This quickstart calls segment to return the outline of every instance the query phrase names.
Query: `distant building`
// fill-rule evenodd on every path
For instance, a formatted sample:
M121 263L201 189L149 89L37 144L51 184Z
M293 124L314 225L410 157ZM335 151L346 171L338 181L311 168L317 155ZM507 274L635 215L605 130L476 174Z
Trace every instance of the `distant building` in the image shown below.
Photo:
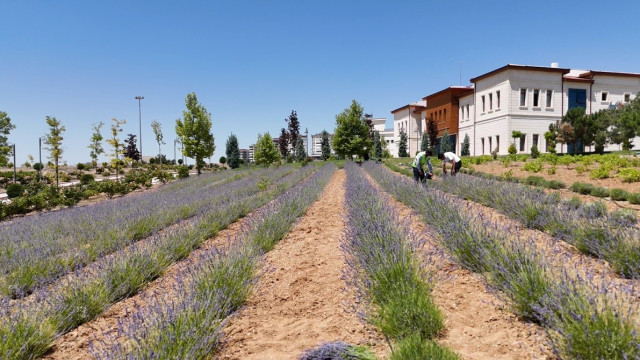
M391 111L393 115L393 135L392 140L394 140L396 145L391 153L393 157L398 157L399 143L401 129L407 134L407 152L410 157L416 154L420 146L420 142L422 134L425 129L423 125L425 121L426 100L422 100L417 102L411 103Z
M244 162L245 164L249 163L249 149L240 149L240 157Z
M311 152L310 156L314 158L315 159L321 159L322 153L322 145L321 147L322 139L322 133L317 133L319 134L312 135L311 138ZM328 134L330 150L330 154L335 154L335 153L331 144L332 142L333 134Z

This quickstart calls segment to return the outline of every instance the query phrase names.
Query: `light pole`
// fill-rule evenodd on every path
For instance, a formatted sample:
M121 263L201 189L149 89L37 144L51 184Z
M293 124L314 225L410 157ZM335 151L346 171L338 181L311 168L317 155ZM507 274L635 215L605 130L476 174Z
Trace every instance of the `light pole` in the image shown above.
M43 166L41 158L41 150L42 140L46 140L46 138L45 136L41 136L40 138L39 136L39 167L38 171L39 177L39 181L43 180L42 179L41 171L42 171Z
M142 158L143 154L142 147L142 139L141 128L142 130L141 121L141 100L144 99L144 96L136 96L135 99L138 100L139 104L139 130L140 150L140 157L141 157L140 161L142 164Z

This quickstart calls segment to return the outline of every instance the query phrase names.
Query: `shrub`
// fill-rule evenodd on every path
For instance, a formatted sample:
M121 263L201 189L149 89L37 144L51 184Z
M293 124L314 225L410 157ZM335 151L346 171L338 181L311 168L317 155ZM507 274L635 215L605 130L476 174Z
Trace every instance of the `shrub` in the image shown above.
M590 178L593 179L602 179L609 178L610 174L610 170L608 166L606 166L602 165L595 169L590 172Z
M512 155L513 155L517 154L517 150L514 144L511 144L508 149L508 153Z
M632 204L633 204L637 205L640 204L640 193L632 193L628 196L627 200Z
M531 156L533 159L537 159L540 155L540 151L539 151L537 146L535 145L531 147Z
M619 172L617 176L622 179L623 182L636 182L640 181L640 170L632 168L622 168L624 169L619 169Z
M227 160L225 156L221 156L219 160L219 161L221 164L225 164Z
M541 187L545 187L547 186L547 182L543 177L537 176L528 176L524 181L525 184L535 186Z
M78 170L84 170L86 167L84 163L78 163L76 167L77 167Z
M595 187L591 190L590 195L597 197L604 198L610 196L610 190L604 187Z
M391 360L435 359L442 360L457 360L461 358L449 349L443 347L432 341L426 341L418 336L414 335L405 339L404 339L397 344L395 349L389 358Z
M566 188L566 184L564 182L557 180L550 180L548 181L547 182L546 187L550 189L562 189Z
M569 210L575 210L579 209L582 205L582 201L579 197L575 196L572 196L572 197L568 199L563 202L563 206Z
M315 348L306 350L299 359L302 360L322 360L329 359L352 360L375 360L376 356L369 350L361 346L356 346L339 341L335 342L325 343Z
M497 148L495 149L491 152L491 156L493 160L496 160L497 158Z
M178 178L185 178L189 177L189 168L186 166L181 165L179 166L178 167Z
M614 211L610 215L610 220L620 225L625 226L631 226L637 223L637 215L634 209L619 209Z
M581 211L584 217L588 219L592 219L601 218L607 215L607 209L604 203L600 201L595 201L597 202L587 203L582 206Z
M509 166L511 162L511 160L507 157L505 157L501 159L501 162L505 168L509 167Z
M537 173L541 171L542 169L542 162L537 160L533 161L525 163L524 168L525 171Z
M94 175L90 174L82 174L80 177L80 183L84 185L86 185L90 183L95 181Z
M610 192L610 196L612 200L621 201L626 201L630 194L628 191L620 189L612 189Z
M552 165L551 167L547 169L547 173L548 175L552 175L556 174L556 170L557 170L555 165Z
M572 191L581 194L586 195L590 194L594 187L594 185L587 183L575 182L571 185L570 190Z
M12 183L7 186L7 187L6 191L9 198L12 199L22 195L24 191L24 186L18 183Z
M33 169L37 171L39 171L43 169L44 169L44 167L42 163L36 163L33 165Z
M580 175L585 172L589 171L588 167L584 164L579 164L575 169L575 170L579 176Z

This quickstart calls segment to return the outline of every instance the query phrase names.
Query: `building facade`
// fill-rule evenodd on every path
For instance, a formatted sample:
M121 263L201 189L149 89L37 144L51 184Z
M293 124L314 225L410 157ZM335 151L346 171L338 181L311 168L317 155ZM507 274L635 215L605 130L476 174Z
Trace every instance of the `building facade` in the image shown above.
M400 138L400 132L404 131L407 136L407 152L410 157L416 154L419 150L422 133L424 130L426 104L425 99L414 103L411 103L391 111L393 118L393 137L392 139L395 144L394 152L391 153L393 157L398 157L399 144Z
M458 146L459 132L459 122L460 118L459 113L459 95L468 94L473 91L473 87L451 86L447 88L422 98L426 101L425 115L423 115L425 122L422 128L427 131L428 122L432 120L437 124L438 133L437 142L435 146L437 153L440 149L440 145L442 142L442 137L445 132L448 134L449 142L451 144L453 152L457 152L461 148Z
M311 136L311 152L310 156L316 159L321 159L322 155L322 132ZM335 153L332 146L332 142L333 134L328 133L330 153L333 156Z

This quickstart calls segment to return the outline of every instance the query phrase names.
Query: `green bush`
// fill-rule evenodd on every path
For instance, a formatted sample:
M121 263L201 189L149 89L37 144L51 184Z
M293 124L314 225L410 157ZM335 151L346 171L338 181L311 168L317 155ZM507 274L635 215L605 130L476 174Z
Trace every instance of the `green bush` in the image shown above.
M90 183L95 181L94 175L90 174L82 174L80 177L80 183L84 185L86 185Z
M595 218L601 218L607 215L607 209L604 203L600 201L589 203L585 203L582 207L583 212L586 218L592 219ZM599 228L594 230L600 231L603 229Z
M540 155L540 150L539 152L537 145L536 147L535 145L531 147L531 156L533 159L537 159Z
M413 335L404 339L398 343L389 358L391 360L422 360L426 359L451 360L457 360L461 358L458 355L452 351L432 341L425 340L417 335Z
M617 189L612 189L610 192L610 196L612 200L621 201L626 201L630 194L627 190Z
M590 172L590 178L593 179L602 179L609 178L610 174L610 168L607 166L602 165L595 169Z
M537 160L533 161L525 163L524 168L525 171L537 173L541 171L542 169L542 162Z
M528 176L524 181L525 184L535 186L541 187L545 187L547 186L547 182L543 177L537 176Z
M178 166L178 178L180 178L180 179L189 177L189 168L186 166L180 165L182 166Z
M513 155L517 154L517 150L515 145L513 144L511 144L508 149L508 153L512 155Z
M557 180L550 180L546 182L546 187L550 189L562 189L566 188L566 184L564 182Z
M568 199L563 202L564 207L570 210L575 210L581 207L582 205L582 201L579 197L575 196L572 196L572 197Z
M22 195L24 191L24 186L18 183L12 183L7 185L6 192L9 198L12 199Z
M628 196L627 200L632 204L633 204L637 205L640 204L640 193L632 193Z
M556 174L556 165L552 165L551 167L547 169L547 173L548 175L552 175Z
M574 182L570 187L569 189L574 192L585 195L589 195L594 188L594 185L588 183Z
M637 223L637 215L634 209L619 209L611 212L610 216L610 220L621 225L629 226Z
M595 187L591 190L590 195L597 197L603 198L611 196L610 195L610 190L604 187Z
M619 172L617 176L622 179L623 182L636 182L640 181L640 170L632 168L621 168L623 169L619 169Z
M76 167L77 167L78 170L84 170L86 167L84 163L78 163Z

